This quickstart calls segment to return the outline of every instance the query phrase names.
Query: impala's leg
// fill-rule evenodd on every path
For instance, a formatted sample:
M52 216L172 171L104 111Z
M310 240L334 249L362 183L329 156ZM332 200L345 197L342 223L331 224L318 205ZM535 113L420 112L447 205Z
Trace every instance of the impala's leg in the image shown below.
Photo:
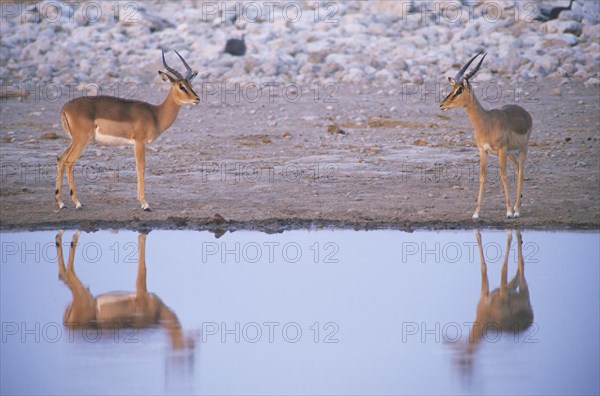
M62 200L62 196L61 194L63 177L64 173L65 162L73 146L72 141L69 145L62 153L58 158L57 165L56 187L55 192L55 199L60 209L64 208L64 203Z
M74 267L75 251L80 233L78 229L72 239L70 246L68 262L64 281L72 292L73 300L64 313L64 325L76 327L87 325L92 322L96 317L96 302L87 287L81 282L76 273ZM60 257L62 258L62 251Z
M506 203L506 210L507 208L506 217L508 218L512 218L513 214L511 206L506 175L506 166L507 154L506 149L499 149L498 152L500 172L500 175L505 195Z
M489 283L487 273L487 266L486 264L482 246L482 242L480 232L478 229L475 232L478 245L479 253L480 257L481 273L481 287L480 296L483 297L489 295Z
M517 229L516 233L517 239L517 247L518 267L517 271L515 275L512 280L508 284L508 289L512 291L516 291L517 287L521 287L521 281L523 268L522 264L523 260L522 253L522 246L521 233Z
M137 174L138 183L137 188L137 197L140 203L143 210L150 211L150 208L145 199L144 189L145 183L144 179L145 167L145 143L136 141L134 145Z
M521 191L524 178L524 165L526 160L527 154L526 149L519 151L517 171L517 175L518 173L517 185L516 200L514 208L514 217L519 217L520 213L520 210L522 195Z
M518 161L516 156L512 153L507 153L507 158L514 164L515 170L515 174L517 175L517 179L520 172L520 165ZM517 208L517 203L513 208L513 217L518 217L519 215ZM518 182L517 180L517 184L518 186ZM517 201L520 202L520 200Z
M517 240L518 267L518 280L519 288L521 293L528 293L528 286L525 278L524 271L524 261L522 253L522 239L521 232L517 230L516 232Z
M67 266L67 272L71 274L75 274L74 268L74 264L75 250L77 245L80 232L78 229L73 236L72 239L70 246L68 263Z
M57 234L55 238L57 251L57 258L59 275L59 279L60 279L66 282L66 269L65 269L63 253L62 248L62 240L63 230L60 230Z
M75 187L74 176L74 168L75 162L79 157L87 145L88 145L89 141L72 141L71 145L71 149L65 159L65 163L67 174L67 178L70 189L71 198L77 209L81 207L81 204L78 199Z
M139 298L145 298L147 294L147 282L146 284L147 273L145 261L145 245L147 234L141 232L138 236L138 266L136 282L136 296Z
M500 294L500 296L504 296L506 294L507 284L507 275L509 255L510 247L512 240L512 231L507 229L507 241L504 259L501 271Z
M478 196L477 205L476 209L473 215L473 219L478 219L479 217L483 195L483 190L486 178L487 170L487 153L482 149L479 150L480 164L480 183Z

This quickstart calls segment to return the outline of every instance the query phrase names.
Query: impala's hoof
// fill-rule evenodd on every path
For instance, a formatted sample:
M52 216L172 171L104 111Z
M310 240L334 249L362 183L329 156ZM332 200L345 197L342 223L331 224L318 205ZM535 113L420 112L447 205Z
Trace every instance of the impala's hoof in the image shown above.
M152 211L148 204L146 203L145 203L141 205L141 209L145 211L150 212Z
M58 203L59 209L64 209L65 205L63 202L60 202Z
M479 218L479 213L475 212L472 217L474 220L480 219Z
M507 219L509 219L513 218L513 212L511 211L507 211L506 216Z
M517 211L516 210L513 214L513 217L516 218L520 217L520 213Z
M78 200L75 204L75 209L79 209L83 206L82 205Z

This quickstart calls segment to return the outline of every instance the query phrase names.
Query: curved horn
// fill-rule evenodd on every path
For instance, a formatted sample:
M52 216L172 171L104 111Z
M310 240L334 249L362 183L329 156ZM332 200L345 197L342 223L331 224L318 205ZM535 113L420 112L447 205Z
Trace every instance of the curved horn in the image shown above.
M175 52L179 57L183 63L186 69L187 73L185 79L189 79L193 73L193 72L191 68L180 54L175 50L174 50Z
M181 74L174 69L168 66L166 62L165 57L164 49L161 49L162 53L162 58L163 64L167 71L168 71L172 74L179 79L183 80L183 78Z
M482 51L481 51L478 53L469 60L458 72L455 77L455 80L459 82L462 81L462 77L464 73L477 56L481 55L484 52Z
M483 61L487 54L488 53L485 53L475 68L468 73L464 78L466 80L468 80L476 74L480 67Z

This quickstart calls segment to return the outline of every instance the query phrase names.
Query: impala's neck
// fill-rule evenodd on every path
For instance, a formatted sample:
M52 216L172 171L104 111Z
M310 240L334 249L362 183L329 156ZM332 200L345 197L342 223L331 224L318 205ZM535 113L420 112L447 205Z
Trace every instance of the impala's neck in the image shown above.
M177 117L181 106L178 102L175 101L172 88L163 102L157 106L158 136L166 130L173 124Z
M472 125L475 131L475 134L486 133L488 129L487 124L488 126L489 112L483 108L476 97L474 93L472 93L472 101L464 107Z

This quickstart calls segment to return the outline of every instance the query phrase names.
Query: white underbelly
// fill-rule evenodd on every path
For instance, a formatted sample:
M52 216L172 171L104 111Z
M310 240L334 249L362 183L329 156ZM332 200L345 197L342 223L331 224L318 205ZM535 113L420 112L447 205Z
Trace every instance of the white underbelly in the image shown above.
M494 155L497 155L497 150L491 147L491 145L486 143L487 144L484 144L482 148L486 153Z
M487 154L498 155L498 150L492 147L490 146L492 145L485 143L482 147L483 149ZM507 154L511 155L518 156L518 155L520 151L519 149L515 149L509 148L506 150Z
M101 132L99 127L96 127L94 136L96 141L101 144L110 145L117 145L134 144L134 140L132 139L105 134Z

